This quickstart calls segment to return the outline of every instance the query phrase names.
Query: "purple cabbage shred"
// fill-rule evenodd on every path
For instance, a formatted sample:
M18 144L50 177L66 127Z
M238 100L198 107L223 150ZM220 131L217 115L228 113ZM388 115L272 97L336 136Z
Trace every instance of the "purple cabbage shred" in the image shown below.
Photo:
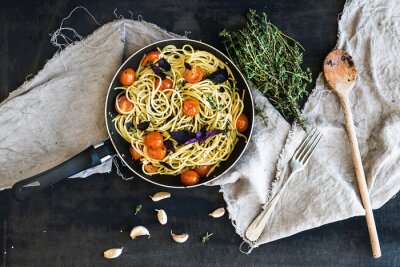
M173 169L169 164L164 162L160 162L160 164L169 169Z
M145 121L140 123L137 125L137 128L142 131L144 131L149 127L150 123L150 121Z
M164 144L168 151L170 151L174 153L175 151L175 147L172 141L171 140L168 140L164 141Z
M180 131L170 132L171 137L179 144L183 144L189 140L196 137L195 133L191 132L192 131L182 130L178 130Z
M166 79L166 74L157 66L151 63L150 62L150 66L152 70L153 70L155 74L159 76L162 80Z
M196 137L189 140L184 143L185 144L192 144L197 142L204 143L207 139L211 137L226 132L223 130L218 130L218 129L207 131L204 128L196 133Z
M226 69L219 69L207 76L207 80L208 79L215 83L221 83L225 82L228 78L228 73Z
M188 63L185 62L184 65L186 69L191 70L192 68L192 66Z
M167 71L170 71L171 67L171 65L163 58L161 58L161 59L157 61L158 66L163 69Z
M216 135L223 133L226 134L226 131L217 129L208 131L207 132L204 128L202 129L196 133L194 133L190 131L185 130L181 130L173 132L170 132L171 137L179 144L185 144L183 145L192 144L198 142L203 143L209 138Z

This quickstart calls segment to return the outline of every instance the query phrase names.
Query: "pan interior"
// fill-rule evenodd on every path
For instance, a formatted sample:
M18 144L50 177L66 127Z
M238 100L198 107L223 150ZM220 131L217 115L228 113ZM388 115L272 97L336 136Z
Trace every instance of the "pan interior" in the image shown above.
M150 176L143 173L141 164L133 160L129 152L129 143L124 140L117 132L112 121L118 114L115 110L114 106L116 97L119 91L113 89L120 85L118 79L120 72L124 69L128 67L136 69L139 64L141 59L144 54L169 45L174 45L177 47L181 47L186 44L191 45L194 49L206 51L211 53L228 65L232 72L236 80L240 95L245 91L244 98L244 113L248 116L249 122L249 127L247 131L243 133L249 141L253 127L254 111L252 97L247 83L243 76L230 60L222 53L216 49L204 43L192 40L184 39L171 39L154 43L141 49L125 61L117 72L112 81L109 90L106 102L105 113L108 132L111 140L118 154L125 164L136 174L140 177L148 181L162 186L178 188L188 187L181 184L179 176L165 175L154 175ZM219 177L234 165L244 151L248 143L242 137L237 143L228 160L222 162L209 177L205 177L201 179L199 184L195 185L196 186L203 184Z

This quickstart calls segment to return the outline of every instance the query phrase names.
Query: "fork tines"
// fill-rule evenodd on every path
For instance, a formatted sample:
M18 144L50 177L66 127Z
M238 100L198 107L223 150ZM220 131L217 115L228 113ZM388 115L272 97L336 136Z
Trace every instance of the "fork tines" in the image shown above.
M294 160L295 159L304 165L306 165L308 162L311 156L322 137L322 133L316 128L314 128L307 136L296 150L293 156Z

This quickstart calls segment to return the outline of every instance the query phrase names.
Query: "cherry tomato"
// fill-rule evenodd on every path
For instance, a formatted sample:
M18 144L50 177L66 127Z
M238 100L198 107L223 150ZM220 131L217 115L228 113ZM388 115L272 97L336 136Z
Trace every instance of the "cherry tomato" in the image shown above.
M138 159L142 158L142 155L138 152L131 146L129 148L130 155L131 154L133 159L136 160L140 160Z
M171 89L173 85L173 81L169 79L165 78L167 79L162 80L161 86L160 86L159 90L162 91L166 89ZM160 79L156 78L155 81L155 87L157 88L160 82Z
M159 58L160 52L158 51L153 51L148 53L147 53L143 60L141 65L144 66L149 62L154 62L158 60Z
M199 67L197 66L195 66L190 69L192 70L187 69L186 68L183 74L184 79L189 83L196 83L201 81L204 75L204 74L203 70Z
M202 177L207 175L210 171L212 166L210 165L201 165L197 167L193 170L195 171Z
M119 77L119 80L122 85L127 86L132 85L133 83L136 79L135 71L131 68L125 68L121 73Z
M147 134L146 134L144 138L144 142L147 148L154 149L162 149L164 146L163 136L158 132L151 132Z
M123 96L119 96L115 104L115 108L117 112L121 114L128 113L133 109L134 105L128 100L126 96L122 95Z
M196 171L192 170L188 170L184 172L183 172L180 177L181 182L185 185L189 185L187 186L193 185L198 183L200 179L200 176Z
M243 114L240 114L236 122L236 127L237 131L241 133L246 131L248 127L248 119L246 115L242 113Z
M166 155L166 148L158 149L154 149L148 148L147 151L148 155L153 159L158 160L162 160Z
M156 173L158 172L158 168L150 164L146 164L148 165L144 165L144 169L149 173Z
M193 99L185 99L183 105L183 111L184 115L189 116L194 116L200 112L200 105L198 101L199 100Z

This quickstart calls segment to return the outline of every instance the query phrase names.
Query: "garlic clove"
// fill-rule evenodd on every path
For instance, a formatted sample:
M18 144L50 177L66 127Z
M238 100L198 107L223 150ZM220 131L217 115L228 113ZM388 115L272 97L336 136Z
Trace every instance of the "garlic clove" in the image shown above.
M133 228L130 233L131 238L134 239L139 236L147 235L148 237L149 238L150 238L150 234L148 230L145 227L141 226L137 226Z
M159 224L165 225L167 222L167 216L166 212L162 209L158 210L156 208L157 213L157 217L159 222L161 223Z
M225 213L225 209L226 208L222 207L217 209L216 210L209 214L209 216L214 217L212 218L217 218L222 217Z
M151 195L150 197L154 202L171 197L171 194L168 192L159 192L155 193L152 197Z
M186 242L189 237L190 236L186 233L182 234L173 234L172 229L171 231L171 236L174 241L178 243L182 243Z
M116 258L120 256L122 252L123 248L111 248L113 249L106 250L103 254L105 258L110 259Z

